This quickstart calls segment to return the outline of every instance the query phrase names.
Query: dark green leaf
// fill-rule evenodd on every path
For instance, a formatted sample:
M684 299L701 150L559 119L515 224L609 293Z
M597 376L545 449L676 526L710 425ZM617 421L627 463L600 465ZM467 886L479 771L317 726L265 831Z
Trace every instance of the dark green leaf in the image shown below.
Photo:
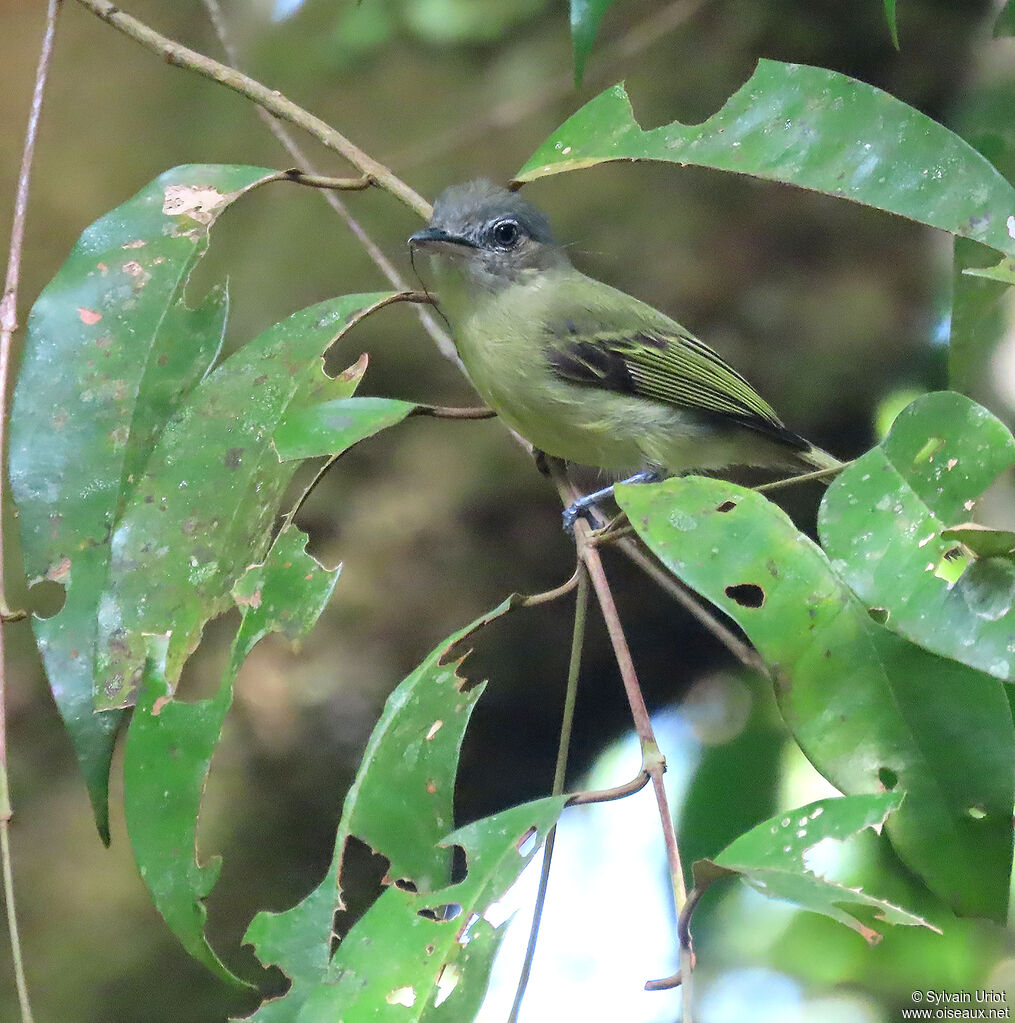
M896 8L896 0L883 0L885 14L889 29L892 42L896 50L900 49L897 23Z
M638 533L672 572L710 600L742 627L771 668L780 708L800 747L818 769L846 794L877 793L889 788L908 793L886 828L899 857L938 895L962 913L1004 919L1013 846L1011 812L1015 791L1010 764L1015 761L1015 733L1002 684L989 676L924 651L878 625L833 571L823 552L797 530L783 512L755 492L720 481L685 476L655 486L618 486L618 499Z
M14 397L11 425L10 478L19 511L26 570L30 580L51 579L66 586L66 601L57 615L32 623L55 699L73 741L87 784L100 834L108 841L108 770L119 713L94 714L95 621L109 569L111 529L130 496L167 417L207 371L221 344L226 311L225 291L213 291L195 311L187 307L183 295L193 267L207 249L210 228L221 213L244 192L278 175L262 168L235 166L182 166L169 171L85 230L58 274L42 292L30 313L23 360Z
M858 906L874 911L873 918L883 923L937 928L921 917L861 890L848 887L822 876L810 867L807 856L822 842L842 842L868 828L879 830L890 814L898 809L904 798L901 794L884 793L825 799L779 815L759 825L736 840L713 860L711 866L736 873L768 897L786 899L814 912L830 917L857 931L871 944L881 939L879 933L864 922L871 914L859 918L854 912ZM709 863L694 865L695 877L708 872Z
M390 861L388 877L410 881L420 894L432 893L447 885L450 857L442 841L452 827L453 795L459 750L473 706L484 688L482 684L468 687L456 671L461 661L444 662L473 630L509 610L510 600L440 644L392 693L368 743L355 780L346 797L331 867L321 884L298 905L282 913L261 912L252 920L245 937L265 965L278 965L294 982L284 998L264 1004L252 1018L259 1023L279 1023L294 1019L317 986L331 977L330 954L333 916L341 903L340 876L345 843L353 834ZM380 955L375 945L374 956L378 973L400 960L397 948ZM430 961L429 986L435 982L440 965L435 958ZM410 893L393 888L384 906ZM429 987L418 995L424 1002L429 996ZM456 932L462 921L447 926Z
M791 184L869 205L988 245L1007 254L1015 254L1015 239L1006 224L1015 207L1015 190L981 154L949 129L877 88L825 69L762 60L750 80L716 114L698 126L675 122L646 132L635 121L626 91L618 84L589 102L552 134L516 175L522 181L619 160L650 160L704 166Z
M591 52L603 17L614 0L570 0L570 18L574 63L574 75L576 88L581 86L587 59Z
M247 566L264 555L279 507L296 466L280 463L271 438L283 414L321 401L351 395L365 367L364 359L335 379L322 372L321 354L357 320L390 301L389 294L343 296L299 311L251 341L200 382L165 429L113 532L109 583L102 599L103 612L99 622L96 703L119 706L131 701L143 660L143 634L172 632L165 668L171 686L199 641L205 622L231 605L230 589Z
M1015 564L996 558L972 560L944 530L967 520L980 495L1002 470L1015 463L1015 439L1002 423L970 399L948 391L923 395L897 417L886 440L847 467L827 490L819 516L820 537L836 571L868 605L885 609L887 627L932 651L1009 681L1015 680Z
M156 907L189 953L227 981L243 984L220 961L204 937L206 910L203 902L217 879L221 863L217 856L204 867L197 862L196 835L199 809L213 753L232 699L234 682L245 657L267 632L279 631L294 639L308 633L321 614L337 582L338 572L326 570L305 551L306 535L291 526L279 534L263 564L251 566L235 586L233 594L243 618L234 641L227 670L215 698L185 704L175 699L164 672L167 638L158 639L158 656L148 660L146 680L127 733L124 768L124 799L127 828L137 864Z
M311 406L284 416L275 432L274 439L279 458L283 460L302 459L323 455L337 455L360 441L402 421L418 407L415 403L377 397L341 398Z

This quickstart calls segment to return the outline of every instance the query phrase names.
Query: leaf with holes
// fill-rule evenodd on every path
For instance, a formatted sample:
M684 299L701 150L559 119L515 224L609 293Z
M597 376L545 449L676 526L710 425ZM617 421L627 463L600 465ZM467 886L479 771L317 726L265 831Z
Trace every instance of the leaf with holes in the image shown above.
M338 580L338 570L325 570L305 549L307 536L291 525L279 534L263 563L249 567L233 589L233 596L242 616L219 692L212 698L188 704L175 699L164 674L168 640L160 638L158 658L149 656L144 684L127 733L124 768L124 802L128 834L141 875L159 912L190 954L228 982L243 984L219 960L204 935L206 912L204 901L217 879L220 867L218 856L206 866L197 862L196 835L200 805L214 749L232 700L234 681L245 658L262 637L275 630L294 640L308 633L320 616Z
M850 795L897 789L908 795L885 827L900 858L959 913L1004 920L1012 853L1012 808L1015 786L1010 766L1015 760L1015 728L1001 682L954 661L932 655L877 624L832 568L823 552L795 528L786 515L758 493L718 480L687 477L656 485L618 486L618 500L639 534L669 570L738 622L770 667L781 712L805 755L837 788Z
M461 846L465 853L467 874L463 880L431 892L413 892L390 886L343 939L332 961L327 978L315 985L299 1015L300 1023L328 1023L345 1017L395 1022L471 1019L465 1010L474 1008L484 993L463 976L467 966L485 979L506 925L496 927L483 915L513 884L557 820L568 798L562 795L524 804L475 822L445 837L442 847Z
M48 619L34 619L33 628L54 697L71 737L84 774L100 834L108 842L108 773L119 713L94 713L96 619L109 572L111 531L134 490L165 423L206 372L220 349L227 309L225 289L214 289L195 310L187 306L184 293L194 266L207 250L211 227L230 204L256 186L277 177L276 171L244 166L195 165L173 168L85 230L59 272L40 294L30 314L11 418L10 480L19 515L26 570L30 581L49 579L67 587L62 610Z
M282 418L273 438L281 460L302 459L324 455L338 455L360 441L402 421L419 407L415 403L378 397L363 397L332 400L294 411Z
M636 121L624 86L609 88L579 110L544 142L515 177L522 182L613 161L649 160L707 167L795 185L883 210L986 244L1006 254L1015 254L1015 241L1006 224L1015 211L1015 189L984 156L949 129L877 88L829 70L762 59L750 80L728 100L722 109L699 126L675 122L645 131Z
M164 431L113 533L109 583L102 597L98 631L97 700L102 706L130 703L143 663L143 634L172 632L166 662L167 681L175 685L183 664L198 643L206 621L232 606L231 588L248 565L264 556L282 498L296 468L293 463L280 463L271 439L279 421L290 410L353 393L366 367L365 356L336 379L323 374L322 354L356 322L393 299L389 294L342 296L299 311L247 344L202 380Z
M927 649L1009 681L1015 680L1015 566L1009 558L972 558L947 531L967 520L981 494L1003 470L1015 463L1015 438L999 420L971 400L949 391L921 396L897 417L886 439L847 467L827 490L819 515L819 533L835 570L868 605L885 609L887 627Z
M293 981L283 998L266 1003L250 1018L258 1023L281 1023L295 1018L312 994L332 977L331 950L333 916L342 907L340 881L346 843L353 835L389 861L387 876L394 884L384 907L415 891L425 898L447 886L451 862L448 848L442 843L452 826L453 794L460 746L470 714L485 685L468 686L457 670L462 660L446 661L471 632L505 613L512 606L509 600L443 642L393 691L370 738L354 782L346 797L331 866L322 883L293 909L280 913L261 912L251 922L245 937L265 965L278 965ZM402 941L410 941L429 971L426 989L413 987L422 1004L428 997L444 961L425 954L408 932L401 936L384 933L384 941L397 941L390 954L379 954L379 943L373 947L377 975L389 968L381 961L402 962ZM421 985L418 973L410 984ZM455 933L463 921L449 927Z
M712 860L697 861L693 868L696 885L705 884L720 875L735 874L766 896L788 900L808 910L825 915L857 931L871 945L880 940L877 923L918 926L941 932L924 918L859 889L849 888L824 876L813 868L816 855L869 828L879 831L891 813L897 811L904 797L897 792L824 799L774 817L738 838Z

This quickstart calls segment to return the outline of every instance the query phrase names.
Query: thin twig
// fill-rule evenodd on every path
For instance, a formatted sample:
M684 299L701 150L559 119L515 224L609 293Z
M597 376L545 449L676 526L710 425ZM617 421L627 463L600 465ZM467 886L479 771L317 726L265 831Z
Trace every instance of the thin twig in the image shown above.
M592 530L582 518L575 523L574 533L579 557L587 569L601 609L614 652L641 747L643 766L651 778L666 850L675 913L679 916L686 901L686 890L673 819L664 785L665 761L657 743L622 625L598 551L592 539ZM562 463L550 459L549 468L562 500L568 506L576 496L566 477Z
M62 7L62 0L48 0L45 30L39 56L17 187L3 296L0 300L0 516L6 483L6 442L10 361L13 335L18 326L17 310L21 260L26 220L32 167L46 84L52 60L57 20ZM2 863L4 897L19 1006L23 1023L31 1023L32 1016L17 921L9 828L12 815L7 767L6 732L6 631L0 626L0 859ZM18 613L10 611L7 601L3 542L5 527L0 517L0 611L6 619Z
M388 192L428 221L432 211L430 204L382 164L370 157L334 128L283 95L237 70L176 42L122 11L108 0L76 0L83 6L116 29L160 56L169 64L189 70L211 79L248 98L270 113L303 129L329 149L337 152L377 186Z
M595 804L615 801L637 793L643 789L652 778L646 769L642 769L636 777L630 781L611 788L598 790L590 790L574 793L568 799L568 806Z
M292 135L265 107L258 105L256 109L258 115L277 141L300 166L301 170L292 173L300 175L292 179L304 184L315 184L320 188L322 197L345 222L368 256L393 286L400 291L407 290L408 286L405 280L362 226L352 215L347 206L331 189L341 187L322 183L330 181L350 179L329 179L317 173L316 169ZM417 314L424 329L434 342L443 356L461 366L453 341L429 310L421 303L417 308ZM230 64L238 66L238 53L233 43L218 0L203 0L204 4L217 36ZM371 177L364 175L347 188L361 188L371 185Z
M575 573L577 589L567 683L552 790L552 795L559 796L564 790L567 767L587 615L589 579L587 572L580 563ZM527 947L507 1023L516 1023L528 983L535 952L548 886L556 833L556 824L549 831L544 844L540 875Z
M580 563L573 574L566 582L555 588L534 595L521 596L515 606L528 608L551 602L560 598L573 590L578 586L583 573Z

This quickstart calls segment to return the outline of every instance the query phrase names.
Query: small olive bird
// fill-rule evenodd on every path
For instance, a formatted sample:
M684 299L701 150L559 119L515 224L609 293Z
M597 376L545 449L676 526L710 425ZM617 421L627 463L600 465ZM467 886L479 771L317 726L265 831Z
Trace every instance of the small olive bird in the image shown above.
M546 455L623 474L635 472L627 482L647 481L696 469L717 470L727 466L836 468L841 463L787 428L767 402L713 350L668 316L635 298L576 270L562 246L555 241L545 214L517 194L482 180L448 188L437 198L429 225L409 238L411 252L422 250L429 258L430 275L423 274L453 332L459 354L480 396L506 423ZM577 515L613 490L609 487L581 499L564 513L569 532Z

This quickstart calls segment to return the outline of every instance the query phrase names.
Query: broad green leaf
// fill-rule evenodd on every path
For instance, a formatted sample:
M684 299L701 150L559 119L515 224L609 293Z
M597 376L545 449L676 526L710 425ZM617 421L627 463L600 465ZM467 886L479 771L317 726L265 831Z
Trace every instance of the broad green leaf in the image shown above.
M221 863L217 856L205 866L197 861L196 837L199 809L212 757L232 700L234 682L245 657L263 636L275 630L295 639L308 633L320 616L337 582L339 572L325 569L305 551L306 535L291 525L280 533L263 563L251 566L234 586L233 595L242 616L219 692L212 698L189 704L176 700L164 674L168 639L159 637L159 658L149 657L145 682L127 732L124 768L124 798L127 829L139 871L152 896L153 903L189 953L226 981L242 984L220 961L204 936L206 913L204 901L217 879Z
M1011 682L1015 679L1015 563L999 558L974 559L961 555L954 538L942 535L947 528L966 522L979 497L1002 470L1015 463L1015 440L1007 428L984 408L954 392L937 392L920 397L897 417L887 438L846 468L827 490L819 515L820 537L834 568L868 606L884 609L886 626L927 649Z
M1015 239L1007 221L1015 212L1015 190L985 157L949 129L877 88L822 68L762 60L750 80L728 100L720 111L698 126L676 122L646 131L636 123L626 91L618 84L587 103L549 137L515 176L521 182L617 160L650 160L709 167L791 184L872 206L985 244L1007 254L1015 254Z
M900 49L897 21L896 0L883 0L885 14L892 42L896 50Z
M687 477L656 485L618 486L618 500L639 534L668 569L739 623L770 667L781 712L805 755L837 788L850 795L896 789L908 795L886 828L899 857L924 879L933 892L961 913L1004 919L1012 848L1011 808L1015 799L1015 732L1002 684L989 676L927 652L878 625L832 569L823 552L795 528L787 516L758 493L718 480Z
M574 63L574 76L576 88L581 86L587 59L591 52L603 17L614 0L570 0L570 18Z
M785 899L811 911L830 917L858 932L871 945L880 940L881 935L864 921L871 919L889 924L919 926L939 930L924 918L856 888L848 887L822 876L810 867L808 854L822 843L840 843L870 827L879 831L891 813L897 811L903 799L902 794L890 793L850 796L821 800L777 816L759 825L737 839L713 860L694 864L695 877L710 875L716 868L739 875L750 885L769 897ZM864 916L854 915L859 906L868 910Z
M979 394L989 376L991 356L1006 335L1008 324L1005 299L1012 281L1008 275L1012 261L1008 256L992 267L983 265L993 256L989 249L968 239L956 238L954 244L951 290L951 312L948 355L948 384L954 390L969 394Z
M474 1009L482 994L478 984L461 993L456 988L437 1006L439 980L459 979L466 967L480 970L481 980L486 977L506 925L496 928L484 918L484 912L508 890L537 851L564 808L567 796L547 798L512 808L475 822L444 838L442 846L460 845L465 851L467 875L462 881L436 891L415 893L391 885L344 938L332 961L327 978L319 982L309 995L299 1017L300 1023L329 1023L342 1018L398 1023L408 1021L467 1020L466 1008Z
M473 630L506 612L512 604L509 600L440 644L392 693L368 743L355 780L346 797L330 869L321 884L296 906L282 913L260 912L250 924L243 941L253 944L259 959L266 965L278 965L293 981L285 997L266 1003L250 1018L258 1023L278 1023L295 1019L312 992L329 977L333 915L341 906L340 875L345 846L352 835L389 860L388 877L394 881L410 882L419 893L433 893L447 884L450 861L448 850L440 844L452 826L454 785L461 742L474 705L485 685L468 686L456 672L462 661L444 662ZM380 954L375 946L378 971L384 968L380 960L398 958L397 950ZM430 984L435 982L440 965L435 958Z
M230 589L247 566L264 555L282 498L296 467L280 463L271 439L285 412L324 400L351 395L365 367L364 358L336 379L324 375L321 355L360 318L392 300L391 294L348 295L301 310L246 344L199 383L164 431L113 532L109 582L100 604L95 702L101 706L131 703L143 660L143 634L172 632L166 663L167 680L174 685L186 659L199 642L205 622L231 605Z
M337 455L362 440L400 422L419 407L414 403L378 397L340 398L308 407L283 416L273 437L279 458L283 460L302 459L323 455Z
M29 316L23 359L15 392L11 422L10 479L18 510L28 580L50 579L66 586L66 600L58 614L32 623L55 700L72 739L87 785L100 835L108 842L108 772L119 713L94 714L93 695L97 613L109 569L111 531L134 489L164 423L208 369L220 347L226 316L226 292L216 289L193 311L183 296L193 267L208 248L209 230L223 211L246 191L279 175L257 167L197 165L173 168L85 230L61 269L40 295Z

